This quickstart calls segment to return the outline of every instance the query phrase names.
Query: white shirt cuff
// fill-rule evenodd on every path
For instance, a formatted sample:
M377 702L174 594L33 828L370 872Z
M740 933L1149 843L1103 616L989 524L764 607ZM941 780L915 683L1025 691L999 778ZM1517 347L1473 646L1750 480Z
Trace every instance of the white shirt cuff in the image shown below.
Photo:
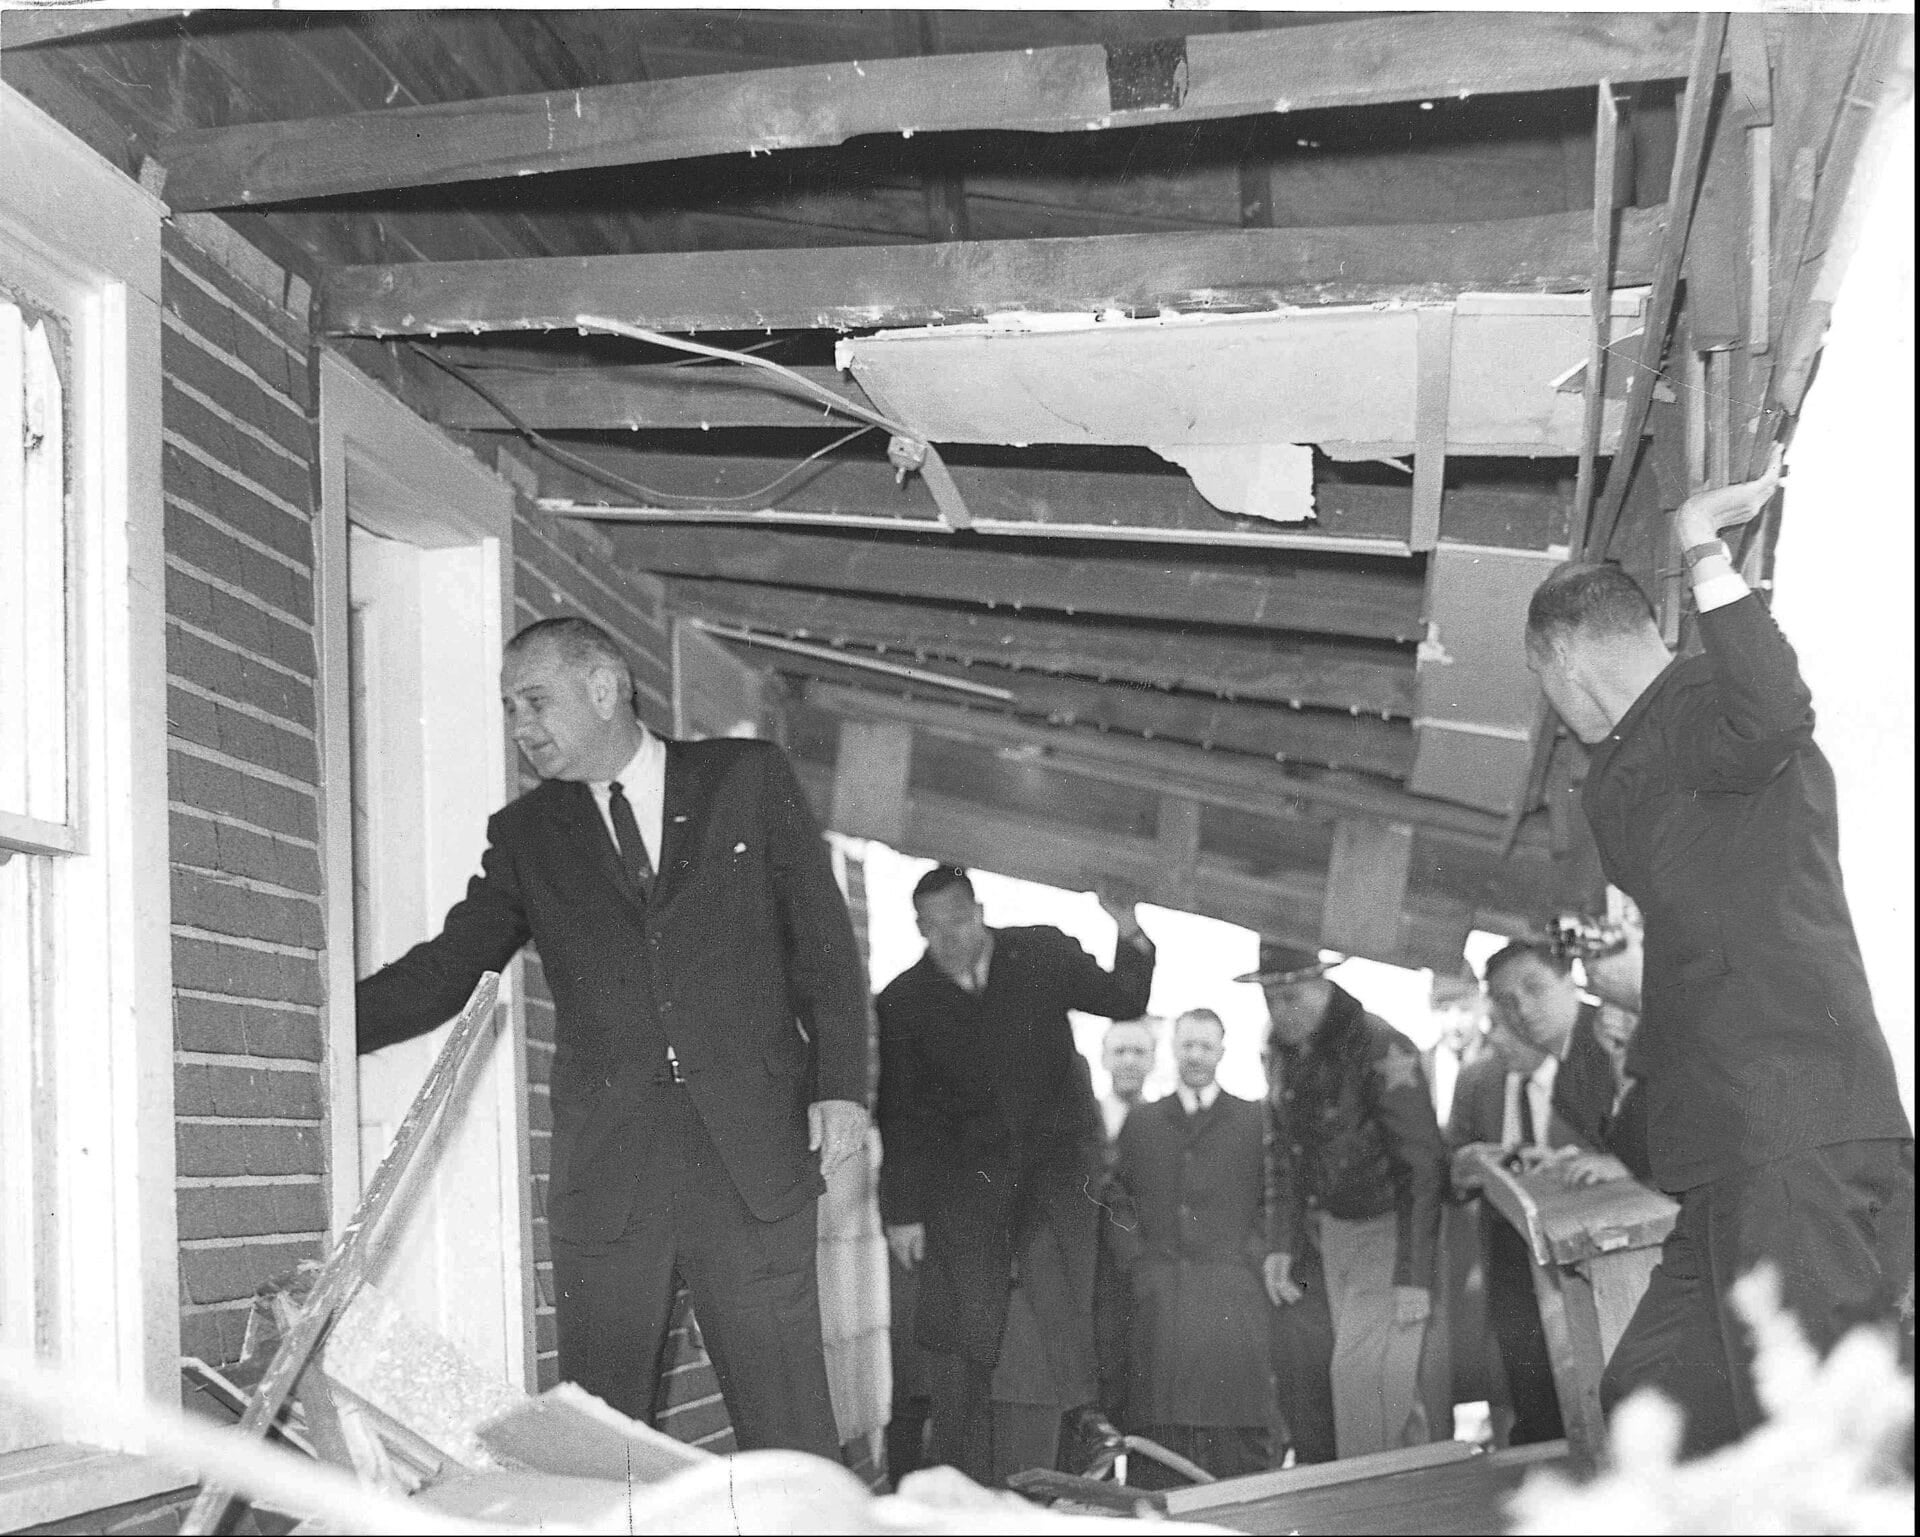
M1737 572L1729 571L1707 578L1693 588L1697 612L1703 613L1729 605L1748 595L1751 589Z

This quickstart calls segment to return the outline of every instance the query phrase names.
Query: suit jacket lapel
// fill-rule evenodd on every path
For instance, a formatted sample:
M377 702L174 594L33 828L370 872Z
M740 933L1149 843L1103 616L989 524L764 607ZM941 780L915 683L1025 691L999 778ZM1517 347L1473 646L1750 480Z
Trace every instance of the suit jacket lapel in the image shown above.
M662 827L659 864L654 887L654 901L657 906L667 901L684 881L692 865L711 805L708 789L690 762L683 743L667 740L665 750Z
M572 848L578 865L594 870L628 902L638 905L639 896L633 889L590 788L584 782L565 782L555 799L551 815L562 838Z

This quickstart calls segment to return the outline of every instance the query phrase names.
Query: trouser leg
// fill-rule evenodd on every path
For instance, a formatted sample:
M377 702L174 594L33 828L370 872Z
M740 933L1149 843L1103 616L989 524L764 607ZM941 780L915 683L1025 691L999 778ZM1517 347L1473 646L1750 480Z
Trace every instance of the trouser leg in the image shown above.
M825 1365L816 1270L817 1222L815 1201L775 1221L759 1221L746 1207L698 1118L687 1104L684 1117L689 1173L675 1211L681 1265L741 1450L780 1448L803 1451L838 1461L840 1448Z
M637 1218L619 1238L600 1244L582 1244L552 1235L559 1377L575 1383L631 1419L650 1422L659 1378L660 1355L673 1300L673 1255L670 1225L660 1214Z
M1399 1447L1424 1438L1424 1414L1418 1411L1418 1369L1425 1324L1403 1325L1396 1322L1393 1280L1397 1247L1397 1218L1391 1214L1352 1221L1323 1215L1319 1230L1335 1336L1331 1369L1337 1448L1342 1458Z
M1026 1404L995 1400L989 1405L992 1445L991 1473L993 1486L1003 1486L1012 1474L1029 1469L1053 1469L1059 1454L1060 1411L1057 1406Z
M1279 1411L1286 1443L1292 1446L1297 1464L1332 1461L1337 1453L1330 1371L1334 1336L1322 1259L1316 1247L1304 1244L1294 1263L1293 1278L1305 1293L1299 1302L1274 1308L1271 1319L1271 1345Z
M993 1370L954 1353L927 1350L923 1358L930 1390L931 1436L930 1456L933 1463L954 1466L978 1483L992 1485L992 1441L989 1390Z
M931 1404L927 1397L894 1398L886 1434L887 1477L896 1490L901 1480L927 1464L927 1433Z

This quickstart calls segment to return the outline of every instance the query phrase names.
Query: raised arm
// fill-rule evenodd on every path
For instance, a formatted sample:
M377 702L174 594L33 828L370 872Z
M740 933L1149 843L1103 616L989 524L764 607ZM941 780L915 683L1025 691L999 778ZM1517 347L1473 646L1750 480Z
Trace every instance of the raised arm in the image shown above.
M1106 972L1079 944L1067 939L1061 946L1060 979L1068 1008L1115 1019L1133 1019L1147 1013L1156 956L1155 947L1134 916L1132 904L1104 891L1099 894L1102 907L1117 921L1119 932L1113 969Z
M1780 452L1776 447L1768 472L1756 480L1702 492L1688 499L1675 513L1676 537L1689 571L1703 645L1713 664L1715 710L1691 738L1673 743L1684 782L1703 790L1748 793L1766 786L1794 754L1811 743L1814 720L1811 695L1801 676L1793 650L1765 608L1733 566L1722 532L1753 519L1776 493L1781 479Z
M428 1033L458 1012L483 972L502 970L530 935L512 858L499 847L497 817L489 823L489 843L482 860L482 871L470 880L465 897L448 912L440 933L356 984L357 1051L365 1053Z

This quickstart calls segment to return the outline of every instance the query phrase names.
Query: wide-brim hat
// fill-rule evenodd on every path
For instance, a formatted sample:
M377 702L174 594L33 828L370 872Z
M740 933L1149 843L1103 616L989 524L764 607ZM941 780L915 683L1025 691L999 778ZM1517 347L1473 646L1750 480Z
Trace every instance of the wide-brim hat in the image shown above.
M1298 946L1279 940L1263 938L1260 943L1257 970L1235 977L1234 982L1270 985L1291 983L1318 977L1344 960L1344 956Z

